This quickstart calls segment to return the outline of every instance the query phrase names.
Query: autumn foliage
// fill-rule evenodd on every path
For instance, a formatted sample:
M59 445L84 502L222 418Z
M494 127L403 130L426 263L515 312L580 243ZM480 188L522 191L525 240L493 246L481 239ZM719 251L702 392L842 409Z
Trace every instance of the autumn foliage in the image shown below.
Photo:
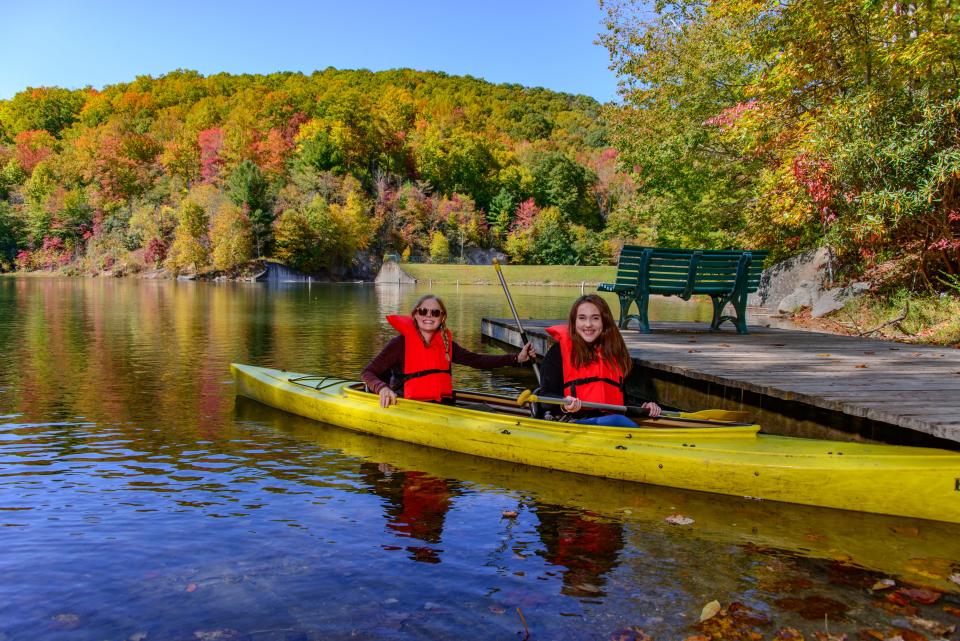
M960 272L960 26L955 5L945 0L917 3L876 0L818 0L802 1L682 0L657 3L653 12L640 0L602 0L608 18L604 40L620 76L624 106L608 110L614 142L624 163L638 168L638 202L647 206L658 242L683 245L765 247L782 257L816 246L829 246L846 277L886 273L894 286L940 289Z
M536 238L559 238L561 251L523 253L530 260L572 263L613 259L607 220L631 205L635 183L617 166L599 104L591 98L410 70L375 73L329 69L308 75L290 73L207 77L185 70L95 90L29 89L0 104L0 269L53 269L67 264L82 270L167 268L173 272L230 268L254 258L275 258L307 271L346 274L358 253L403 253L427 260L442 235L452 260L460 260L472 247L507 249L515 221ZM540 210L551 212L547 219L538 219Z

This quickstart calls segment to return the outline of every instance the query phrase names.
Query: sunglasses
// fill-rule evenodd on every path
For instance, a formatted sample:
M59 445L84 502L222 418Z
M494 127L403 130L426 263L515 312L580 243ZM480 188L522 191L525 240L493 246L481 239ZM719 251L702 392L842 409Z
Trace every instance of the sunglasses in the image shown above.
M422 317L431 316L437 318L441 316L443 312L439 309L429 309L421 307L415 310L416 314Z

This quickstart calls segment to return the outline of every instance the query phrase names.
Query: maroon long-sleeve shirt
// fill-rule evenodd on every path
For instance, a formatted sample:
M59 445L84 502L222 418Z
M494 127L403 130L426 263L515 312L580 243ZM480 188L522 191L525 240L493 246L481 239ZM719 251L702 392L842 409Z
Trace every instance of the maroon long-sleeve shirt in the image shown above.
M404 366L405 340L404 336L395 336L366 367L362 372L361 377L368 390L377 394L383 387L389 385L382 378L390 378L390 388L399 393L399 375L403 373ZM513 365L517 365L517 354L487 355L472 352L460 346L454 341L452 345L452 362L457 364L464 365L478 369L491 369Z

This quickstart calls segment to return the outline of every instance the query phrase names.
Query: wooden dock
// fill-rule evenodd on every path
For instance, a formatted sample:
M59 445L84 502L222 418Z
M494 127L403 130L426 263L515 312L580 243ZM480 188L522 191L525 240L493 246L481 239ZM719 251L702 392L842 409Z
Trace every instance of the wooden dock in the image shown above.
M687 393L668 390L668 385L656 385L656 400L688 410L722 407L729 409L755 409L762 424L778 422L778 416L790 415L824 423L845 424L843 430L868 438L888 439L898 433L902 442L921 441L927 444L938 438L960 444L960 350L803 331L753 327L746 336L731 331L709 332L702 323L658 323L650 335L627 329L622 333L636 365L645 373L688 389ZM514 346L521 344L513 319L484 318L481 333L491 340ZM552 343L543 328L564 322L557 320L531 320L522 322L541 356Z

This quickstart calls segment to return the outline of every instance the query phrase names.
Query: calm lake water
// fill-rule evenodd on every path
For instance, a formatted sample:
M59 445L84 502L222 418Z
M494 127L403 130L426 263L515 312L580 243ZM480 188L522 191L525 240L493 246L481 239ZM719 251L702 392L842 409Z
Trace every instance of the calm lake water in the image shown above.
M656 639L683 639L697 634L727 639L774 638L782 628L850 636L871 628L892 637L898 628L924 630L915 618L959 624L950 574L960 572L960 528L943 524L765 503L555 473L366 437L281 413L234 395L228 364L240 362L353 378L394 333L383 316L407 311L424 289L343 284L268 288L262 285L22 278L0 278L0 639L108 640L524 639L642 639L638 627ZM479 342L480 317L510 315L498 287L448 287L433 290L445 299L457 340L476 351L498 351ZM516 287L513 292L522 316L561 318L579 289ZM530 374L517 368L484 373L461 369L456 375L460 387L515 393L534 384ZM707 320L708 308L681 304L655 308L652 317ZM871 590L881 578L931 587L939 592ZM725 611L698 625L703 606L717 599ZM664 519L677 512L695 521L673 526Z

